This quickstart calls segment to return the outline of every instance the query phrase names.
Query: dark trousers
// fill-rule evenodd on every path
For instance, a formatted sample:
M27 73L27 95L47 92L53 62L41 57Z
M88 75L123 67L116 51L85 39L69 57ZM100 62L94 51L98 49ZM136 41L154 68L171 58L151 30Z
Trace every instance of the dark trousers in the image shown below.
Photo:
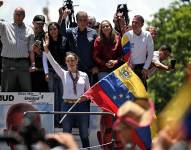
M43 71L36 71L31 73L32 85L32 91L35 92L46 92L50 91L48 89L48 84L46 80L45 82L45 75Z
M78 115L78 114L76 115L67 115L67 116L63 121L63 132L67 132L71 133L73 125L77 123L77 125L79 128L79 132L83 148L88 147L90 146L89 137L89 131L88 133L89 125L89 115L85 114L81 115L83 114ZM88 101L77 104L74 108L73 108L71 112L89 112L90 110L90 102ZM68 104L63 102L62 105L62 111L68 111L73 104Z
M31 84L31 77L29 71L29 60L26 58L4 58L3 56L2 61L2 72L1 70L2 80L0 81L4 81L2 83L2 91L5 92L30 92L32 91Z
M146 77L145 79L142 73L143 68L144 64L137 64L136 66L135 64L133 70L136 75L140 78L142 82L145 87L146 91L147 90L147 86Z

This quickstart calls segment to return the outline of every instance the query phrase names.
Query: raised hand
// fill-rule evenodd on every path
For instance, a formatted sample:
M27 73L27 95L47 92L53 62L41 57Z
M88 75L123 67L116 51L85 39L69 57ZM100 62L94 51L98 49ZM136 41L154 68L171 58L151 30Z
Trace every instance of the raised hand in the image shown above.
M43 42L44 51L47 53L49 52L48 45L49 47L49 39L48 32L45 36L45 40Z

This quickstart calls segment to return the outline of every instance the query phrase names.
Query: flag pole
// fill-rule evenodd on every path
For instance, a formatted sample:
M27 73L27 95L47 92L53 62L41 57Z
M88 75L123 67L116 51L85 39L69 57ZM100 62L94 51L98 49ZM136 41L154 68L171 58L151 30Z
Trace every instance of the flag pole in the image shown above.
M81 99L82 98L78 98L77 100L70 108L67 112L70 112L77 104ZM65 114L61 119L59 122L60 125L65 118L66 118L67 114Z

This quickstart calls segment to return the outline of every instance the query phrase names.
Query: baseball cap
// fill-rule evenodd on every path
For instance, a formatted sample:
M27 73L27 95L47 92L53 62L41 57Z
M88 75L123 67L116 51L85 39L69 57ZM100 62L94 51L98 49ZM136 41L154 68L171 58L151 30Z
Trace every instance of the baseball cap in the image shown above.
M42 15L36 15L33 19L34 22L40 23L44 23L45 25L45 17Z

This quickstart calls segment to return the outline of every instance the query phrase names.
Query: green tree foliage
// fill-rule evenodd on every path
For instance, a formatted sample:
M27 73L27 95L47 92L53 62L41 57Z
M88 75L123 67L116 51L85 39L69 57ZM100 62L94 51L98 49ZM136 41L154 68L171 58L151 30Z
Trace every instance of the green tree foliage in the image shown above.
M191 3L184 3L178 2L176 1L171 4L168 9L162 8L155 14L154 15L154 19L150 22L148 22L148 24L159 28L157 40L155 44L156 49L160 47L160 45L164 44L168 44L171 46L172 50L172 57L176 59L177 61L176 68L174 71L170 72L163 72L161 71L157 73L150 79L149 80L149 90L150 94L154 97L156 105L157 111L160 111L165 105L174 95L175 94L177 89L183 84L184 75L184 71L186 64L191 63Z

